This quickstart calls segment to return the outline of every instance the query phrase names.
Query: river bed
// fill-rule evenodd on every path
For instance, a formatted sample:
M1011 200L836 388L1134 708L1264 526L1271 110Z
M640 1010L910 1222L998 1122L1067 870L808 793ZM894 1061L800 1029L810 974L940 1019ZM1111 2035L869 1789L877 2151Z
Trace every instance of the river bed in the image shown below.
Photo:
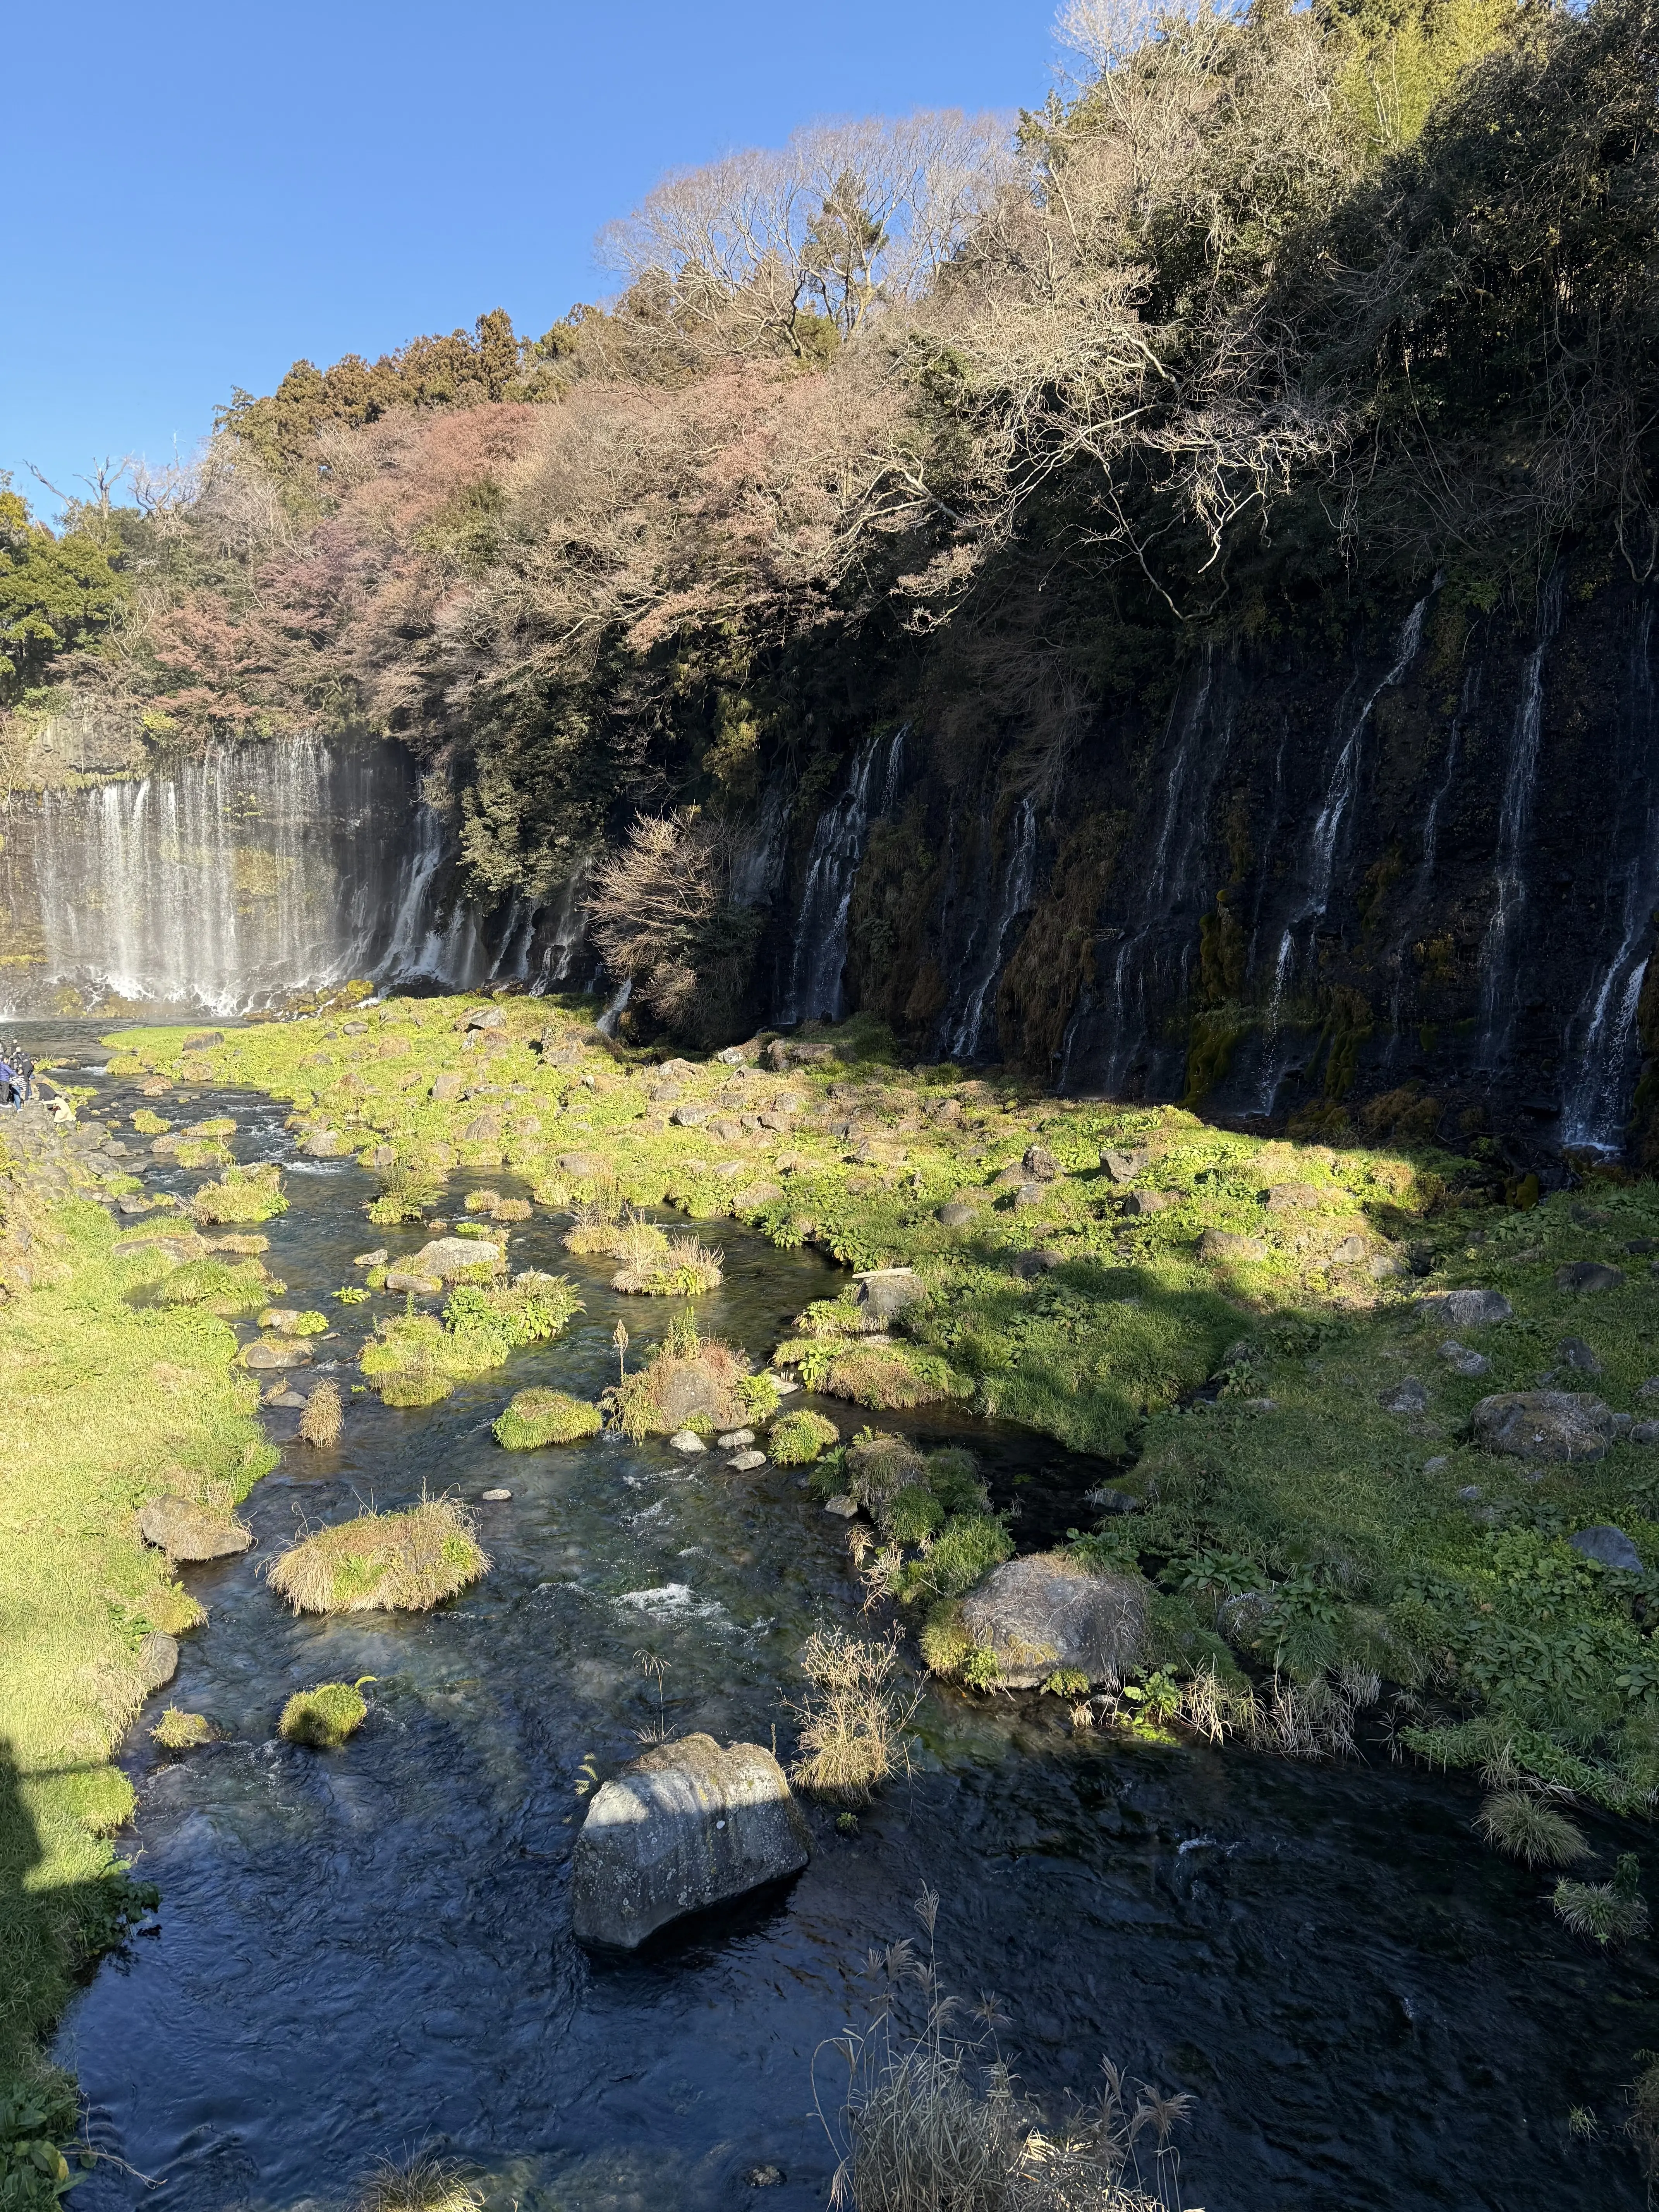
M291 1443L296 1414L263 1415L284 1457L243 1508L258 1540L242 1560L185 1572L210 1614L123 1753L139 1794L135 1870L163 1893L155 1923L102 1965L64 2022L55 2055L79 2075L102 2163L75 2197L81 2212L337 2205L374 2160L435 2145L477 2166L504 2212L661 2212L751 2203L790 2212L824 2203L836 2158L813 2103L834 2115L845 2072L829 2044L866 2015L868 1947L920 1931L911 1904L924 1882L939 1893L942 1978L970 2002L999 1993L1003 2045L1034 2094L1090 2094L1103 2056L1196 2102L1182 2135L1182 2201L1215 2212L1642 2204L1639 2169L1619 2134L1637 2051L1659 2045L1659 1972L1649 1944L1608 1961L1570 1937L1548 1912L1546 1881L1481 1849L1471 1830L1477 1785L1378 1759L1331 1768L1073 1732L1058 1699L927 1699L914 1769L845 1835L813 1809L814 1860L796 1884L662 1937L633 1961L592 1961L569 1938L567 1881L585 1759L610 1773L655 1725L789 1746L798 1646L814 1626L859 1620L843 1528L780 1468L746 1475L611 1437L544 1453L503 1454L488 1425L514 1389L544 1381L592 1397L615 1371L617 1317L641 1360L669 1318L660 1304L611 1292L605 1263L568 1259L545 1213L514 1231L512 1263L570 1273L587 1308L565 1334L421 1412L353 1395L337 1451ZM302 1527L447 1488L470 1501L501 1484L511 1502L477 1507L490 1576L432 1616L295 1620L267 1590L260 1570ZM371 1180L351 1163L299 1163L271 1101L202 1090L189 1110L237 1116L236 1157L284 1161L291 1210L265 1228L288 1303L340 1315L319 1359L354 1353L379 1309L329 1304L365 1248L414 1250L423 1233L366 1224ZM838 1273L723 1224L726 1283L697 1306L698 1326L765 1357L789 1317ZM999 1503L1019 1503L1024 1547L1052 1534L1098 1470L1003 1424L972 1426ZM275 1718L293 1689L369 1674L370 1719L343 1751L319 1755L277 1741ZM228 1740L178 1759L158 1753L147 1731L167 1703L210 1715ZM1597 1849L1634 1848L1659 1887L1651 1832L1587 1816ZM138 1102L131 1086L88 1076L122 1117ZM501 1173L452 1181L447 1214L472 1182L520 1188ZM1598 2115L1597 2138L1569 2136L1574 2106ZM664 1661L660 1709L640 1652ZM167 1169L152 1182L186 1192L198 1178ZM828 1405L846 1435L867 1417Z

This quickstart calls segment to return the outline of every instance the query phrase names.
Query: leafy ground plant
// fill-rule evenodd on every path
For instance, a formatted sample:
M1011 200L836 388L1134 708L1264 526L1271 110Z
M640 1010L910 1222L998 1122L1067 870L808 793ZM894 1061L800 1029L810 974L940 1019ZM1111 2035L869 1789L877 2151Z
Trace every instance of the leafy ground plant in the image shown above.
M1591 1884L1559 1878L1553 1895L1553 1910L1571 1933L1593 1940L1603 1950L1641 1937L1649 1926L1649 1911L1639 1889L1639 1862L1635 1853L1620 1855L1613 1880L1610 1883Z

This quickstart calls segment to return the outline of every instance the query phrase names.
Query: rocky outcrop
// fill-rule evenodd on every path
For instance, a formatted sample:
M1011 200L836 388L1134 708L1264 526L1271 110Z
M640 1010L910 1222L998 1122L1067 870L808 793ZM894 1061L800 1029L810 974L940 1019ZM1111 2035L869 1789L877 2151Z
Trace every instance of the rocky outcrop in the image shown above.
M407 1262L407 1273L445 1281L477 1267L500 1268L504 1263L503 1248L483 1238L441 1237L428 1243Z
M1541 1390L1493 1394L1478 1401L1472 1416L1475 1437L1487 1450L1502 1455L1547 1461L1598 1461L1605 1455L1614 1432L1614 1418L1603 1401L1590 1395Z
M598 1790L576 1841L572 1873L572 1927L579 1942L595 1947L630 1950L672 1921L800 1872L811 1856L807 1827L777 1759L760 1746L736 1742L723 1750L711 1736L699 1734L653 1748Z
M1062 1554L1046 1553L1017 1559L1000 1565L963 1602L963 1623L976 1645L989 1649L997 1660L1001 1683L1011 1688L1034 1688L1056 1670L1086 1674L1091 1683L1115 1684L1139 1662L1145 1644L1149 1588L1138 1576L1097 1574Z

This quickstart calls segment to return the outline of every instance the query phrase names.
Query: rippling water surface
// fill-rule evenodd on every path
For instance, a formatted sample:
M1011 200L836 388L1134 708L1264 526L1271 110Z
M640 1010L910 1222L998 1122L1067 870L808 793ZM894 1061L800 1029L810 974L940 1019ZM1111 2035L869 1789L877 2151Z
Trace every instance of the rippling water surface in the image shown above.
M863 2015L866 1948L917 1929L910 1904L924 1881L939 1891L945 1979L969 2000L996 1990L1022 2077L1040 2095L1090 2088L1102 2054L1197 2101L1184 2135L1184 2200L1217 2212L1328 2212L1328 2208L1639 2206L1643 2186L1619 2133L1635 2051L1659 2045L1659 1976L1649 1946L1608 1963L1567 1938L1529 1876L1476 1844L1473 1785L1382 1763L1331 1769L1072 1735L1055 1701L929 1699L915 1770L844 1838L814 1811L815 1857L796 1884L665 1936L633 1962L592 1963L570 1942L566 1887L583 1759L612 1771L658 1716L639 1651L662 1657L667 1725L789 1745L794 1650L811 1626L856 1618L843 1533L781 1468L747 1476L613 1438L535 1454L502 1454L488 1426L514 1389L544 1380L592 1396L615 1369L611 1332L623 1312L641 1358L666 1317L562 1255L544 1218L514 1233L513 1264L562 1267L581 1279L587 1311L556 1346L535 1347L432 1410L398 1413L354 1397L337 1452L292 1445L245 1508L258 1543L241 1561L186 1571L210 1614L125 1753L141 1801L132 1850L164 1899L155 1927L103 1965L63 2025L57 2055L79 2073L106 2164L76 2196L80 2212L209 2212L337 2203L377 2156L439 2144L485 2169L502 2205L586 2212L823 2203L836 2160L813 2107L813 2069L833 2111L839 2062L820 2047ZM258 1571L303 1526L447 1487L471 1500L497 1484L514 1498L477 1509L493 1572L453 1607L422 1619L295 1620L270 1596ZM414 1249L420 1232L369 1230L355 1165L291 1163L291 1211L268 1228L289 1303L323 1305L370 1243ZM726 1224L727 1284L698 1307L701 1326L766 1354L787 1317L836 1279L811 1255L779 1253ZM1093 1470L1019 1431L975 1424L1000 1501L1020 1503L1027 1541L1062 1525ZM343 1752L319 1756L276 1741L275 1717L295 1687L373 1674L370 1720ZM200 1093L198 1109L235 1112L239 1158L292 1157L276 1108L246 1094ZM229 1740L173 1762L146 1734L165 1702L209 1713ZM342 1317L319 1356L350 1357L373 1309L329 1309ZM1651 1834L1592 1822L1598 1845L1637 1848L1659 1893ZM1569 2140L1574 2105L1600 2115L1598 2141ZM754 2194L745 2177L767 2166L786 2179ZM297 1415L265 1416L285 1444Z

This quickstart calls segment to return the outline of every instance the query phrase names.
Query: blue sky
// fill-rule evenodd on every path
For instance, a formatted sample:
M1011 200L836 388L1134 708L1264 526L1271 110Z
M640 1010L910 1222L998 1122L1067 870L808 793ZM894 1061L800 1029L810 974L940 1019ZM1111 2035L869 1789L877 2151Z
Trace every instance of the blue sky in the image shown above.
M440 8L425 0L299 0L235 7L185 0L78 0L74 10L17 9L8 24L6 144L13 249L0 319L0 463L47 514L55 505L25 473L31 460L61 485L103 455L141 452L155 465L192 449L233 386L268 391L293 359L377 354L421 331L451 329L500 304L533 331L605 286L590 254L599 225L629 209L661 172L741 144L774 143L812 116L1035 105L1051 83L1053 0L842 0L830 7L758 0L647 0L611 7L497 0Z

